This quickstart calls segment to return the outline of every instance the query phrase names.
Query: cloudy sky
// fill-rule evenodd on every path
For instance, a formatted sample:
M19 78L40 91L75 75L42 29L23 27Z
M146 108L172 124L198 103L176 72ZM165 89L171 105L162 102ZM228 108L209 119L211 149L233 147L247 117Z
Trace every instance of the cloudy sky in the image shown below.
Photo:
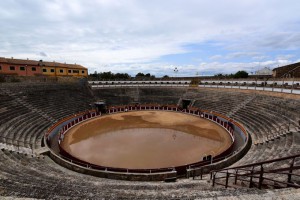
M178 71L177 76L209 75L219 73L231 73L240 70L245 70L250 73L266 66L271 68L300 61L300 1L295 0L173 0L14 0L0 0L0 57L24 58L82 64L89 68L90 73L107 71L118 72L124 72L134 75L139 72L150 73L160 77L166 74L171 76L175 75L173 68L177 67Z

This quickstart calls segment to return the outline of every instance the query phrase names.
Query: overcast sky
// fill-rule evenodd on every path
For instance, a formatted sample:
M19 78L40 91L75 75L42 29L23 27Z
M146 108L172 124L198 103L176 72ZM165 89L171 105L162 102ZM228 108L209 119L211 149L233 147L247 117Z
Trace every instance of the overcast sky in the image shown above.
M244 69L250 73L266 66L271 68L300 61L300 0L173 0L14 0L0 0L0 57L28 58L49 61L55 61L80 64L89 68L89 73L106 71L119 72L124 72L134 75L139 72L150 73L159 76L168 75L173 76L175 67L179 68L177 76L209 75L219 73L229 73Z

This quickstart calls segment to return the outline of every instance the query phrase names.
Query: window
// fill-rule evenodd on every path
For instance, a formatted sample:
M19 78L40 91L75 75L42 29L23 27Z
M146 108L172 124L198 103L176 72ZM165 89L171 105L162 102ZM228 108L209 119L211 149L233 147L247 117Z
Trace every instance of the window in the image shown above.
M71 70L68 70L68 73L72 73Z
M20 69L21 71L25 71L25 67L23 66L21 66Z
M36 67L32 67L32 71L36 71Z
M79 70L73 70L73 73L79 73Z
M47 72L47 68L46 70L44 67L43 72Z
M55 72L55 70L53 69L49 70L52 72Z
M62 69L61 68L59 72L62 73L65 71Z
M10 70L15 70L15 67L14 66L10 66Z
M86 71L82 70L82 74L86 73L84 72Z

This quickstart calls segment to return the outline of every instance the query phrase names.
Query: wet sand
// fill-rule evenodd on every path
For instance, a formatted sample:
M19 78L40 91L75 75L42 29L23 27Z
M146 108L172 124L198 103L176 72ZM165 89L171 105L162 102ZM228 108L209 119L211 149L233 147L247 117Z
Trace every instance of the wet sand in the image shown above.
M64 149L71 155L87 162L103 166L136 169L150 169L177 166L201 161L203 156L212 154L213 155L219 154L228 148L231 144L231 138L224 129L210 121L194 116L180 113L157 111L138 111L136 112L129 112L109 115L87 121L72 128L66 135L64 140L61 144Z

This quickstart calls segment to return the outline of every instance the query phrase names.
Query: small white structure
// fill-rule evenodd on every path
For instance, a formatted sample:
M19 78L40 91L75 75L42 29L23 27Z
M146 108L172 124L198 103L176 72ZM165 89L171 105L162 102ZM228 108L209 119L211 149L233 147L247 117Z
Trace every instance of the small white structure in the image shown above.
M255 71L255 75L272 75L273 72L272 71L269 67L263 67L265 68Z

